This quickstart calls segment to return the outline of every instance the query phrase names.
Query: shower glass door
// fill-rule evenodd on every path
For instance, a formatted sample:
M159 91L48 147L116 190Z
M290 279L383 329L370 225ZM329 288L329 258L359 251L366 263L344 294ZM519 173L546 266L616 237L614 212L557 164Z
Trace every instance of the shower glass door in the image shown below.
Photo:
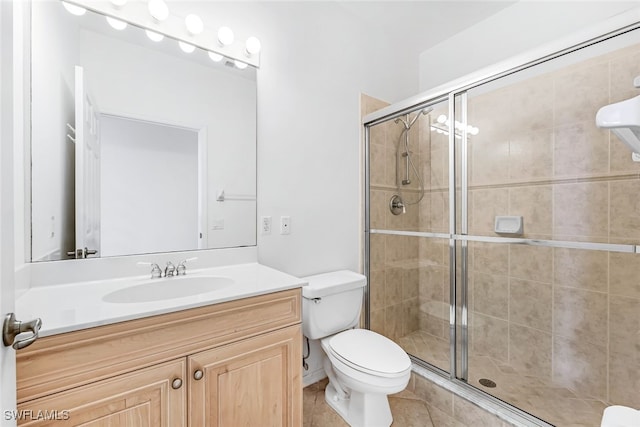
M455 284L466 285L468 316L467 371L457 371L458 376L486 392L555 425L599 425L605 407L616 404L639 407L640 381L637 370L639 364L640 296L637 285L640 255L633 254L640 240L639 163L633 161L631 151L612 133L595 125L596 114L600 107L639 95L632 79L640 74L640 36L634 31L468 90L456 96L466 100L466 125L480 129L476 135L466 134L466 153L458 151L466 160L467 176L466 187L468 230L460 238L469 243L466 276Z
M605 406L618 405L640 408L640 209L640 162L614 133L595 126L595 116L600 107L640 95L632 80L640 74L640 34L633 30L458 90L368 124L367 223L370 327L399 343L417 361L448 377L455 383L471 386L553 425L598 426ZM365 114L385 106L384 102L371 101Z
M368 188L369 210L369 299L371 329L393 339L409 353L448 373L451 369L450 315L449 242L449 140L448 129L449 105L447 99L416 107L412 111L375 124L368 128L369 134L368 158L369 162ZM364 114L386 106L384 102L368 97L363 97Z

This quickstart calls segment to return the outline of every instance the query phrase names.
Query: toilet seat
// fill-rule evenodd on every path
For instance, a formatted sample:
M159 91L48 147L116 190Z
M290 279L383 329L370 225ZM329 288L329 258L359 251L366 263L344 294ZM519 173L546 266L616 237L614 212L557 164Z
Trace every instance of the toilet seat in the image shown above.
M411 361L405 351L393 341L375 332L364 329L350 329L323 340L325 346L331 355L347 366L357 371L374 376L388 378L395 378L403 376L411 369Z

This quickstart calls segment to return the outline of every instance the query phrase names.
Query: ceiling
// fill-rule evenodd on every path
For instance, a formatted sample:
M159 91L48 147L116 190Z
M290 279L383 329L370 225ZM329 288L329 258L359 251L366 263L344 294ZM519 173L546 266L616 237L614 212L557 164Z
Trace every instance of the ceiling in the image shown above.
M383 32L393 42L402 46L406 51L416 55L443 41L461 31L516 3L516 1L460 1L456 0L434 1L429 0L415 1L348 1L336 0L335 3L369 26Z

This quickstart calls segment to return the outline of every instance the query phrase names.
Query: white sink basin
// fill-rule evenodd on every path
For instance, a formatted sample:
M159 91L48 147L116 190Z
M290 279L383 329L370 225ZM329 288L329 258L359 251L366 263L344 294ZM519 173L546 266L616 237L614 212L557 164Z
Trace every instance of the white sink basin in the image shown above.
M117 290L105 295L101 300L112 303L139 303L165 300L197 295L219 290L233 285L234 281L229 278L217 276L180 276L161 279L153 279L137 285Z

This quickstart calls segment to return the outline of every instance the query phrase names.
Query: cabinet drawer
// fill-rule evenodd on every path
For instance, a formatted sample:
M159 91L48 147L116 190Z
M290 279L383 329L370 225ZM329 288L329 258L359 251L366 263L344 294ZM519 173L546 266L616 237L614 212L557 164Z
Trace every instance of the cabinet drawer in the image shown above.
M31 401L18 405L18 413L21 419L17 423L22 427L36 427L54 426L58 427L85 426L110 426L173 427L186 425L187 408L186 358L169 362L84 386ZM179 379L182 383L174 389L174 381Z
M19 403L125 373L133 370L163 362L295 324L301 322L301 297L300 288L156 316L42 338L17 353L17 394Z

